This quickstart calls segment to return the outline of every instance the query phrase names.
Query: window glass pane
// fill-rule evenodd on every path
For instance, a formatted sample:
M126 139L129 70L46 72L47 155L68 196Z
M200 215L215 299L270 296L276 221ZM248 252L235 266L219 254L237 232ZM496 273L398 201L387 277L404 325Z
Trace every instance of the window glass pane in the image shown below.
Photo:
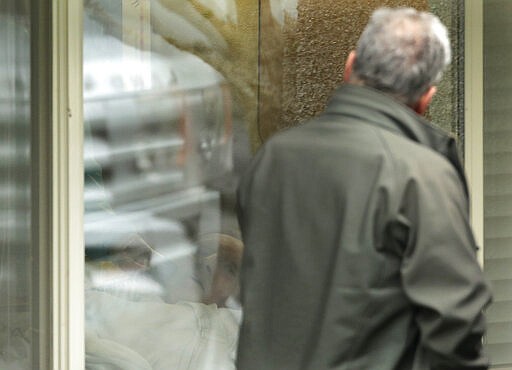
M321 111L334 87L341 82L344 60L354 45L372 10L381 5L407 5L435 11L451 26L453 45L457 44L462 1L349 1L337 3L314 0L211 1L85 0L84 49L84 114L86 301L86 360L88 369L103 369L107 365L127 369L233 369L238 327L241 311L237 300L239 259L242 247L235 212L235 194L238 178L261 143L279 130L298 124ZM456 65L445 77L447 94L442 96L429 113L440 125L459 135L463 106L457 105L459 70Z
M241 246L234 214L234 195L237 173L250 151L245 119L255 120L257 73L257 1L241 7L229 2L198 2L118 1L85 1L83 70L84 94L84 121L86 300L86 361L88 369L233 369L240 313L237 280Z
M512 99L512 80L509 72L512 53L512 3L508 1L486 0L484 6L484 119L483 130L484 162L484 269L493 286L495 300L486 313L489 326L486 342L493 364L512 366L512 219L512 131L509 116L511 112L509 100Z
M0 7L0 43L2 52L0 56L0 280L0 369L33 369L32 363L33 347L32 337L33 333L32 314L34 307L32 299L32 289L34 246L31 241L30 152L30 20L28 16L28 9L23 6L26 2L10 1L3 1Z

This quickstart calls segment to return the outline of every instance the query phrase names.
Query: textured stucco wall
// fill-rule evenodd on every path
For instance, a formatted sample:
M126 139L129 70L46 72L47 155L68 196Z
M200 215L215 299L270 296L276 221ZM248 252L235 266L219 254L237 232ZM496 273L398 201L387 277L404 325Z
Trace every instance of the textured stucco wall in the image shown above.
M449 31L452 48L452 64L445 73L442 80L438 86L438 92L429 110L428 117L436 124L444 129L453 133L459 142L459 148L462 154L464 133L464 56L464 0L429 0L430 11L437 15L447 27Z
M284 25L279 27L272 21L268 5L262 1L260 40L260 84L258 124L259 140L263 141L278 130L298 124L322 111L333 89L341 83L345 59L354 46L372 11L380 6L409 6L422 10L431 10L440 16L450 29L452 34L458 36L459 19L456 15L459 1L443 0L391 0L385 1L369 0L365 1L349 0L335 2L324 0L298 0L297 19L285 19ZM440 92L428 116L441 126L453 132L458 130L457 102L459 70L456 65L445 76L440 87ZM460 62L457 56L454 61ZM453 41L458 44L458 38Z

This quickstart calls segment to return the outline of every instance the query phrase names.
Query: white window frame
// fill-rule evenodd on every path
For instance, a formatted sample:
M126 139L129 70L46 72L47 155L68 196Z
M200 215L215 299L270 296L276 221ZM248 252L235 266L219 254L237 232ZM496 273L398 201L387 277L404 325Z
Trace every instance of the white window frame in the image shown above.
M464 128L465 136L464 142L465 168L470 189L471 221L477 244L479 244L478 259L483 267L484 234L483 169L483 0L466 0L465 5L465 89L465 124Z
M84 253L83 230L83 161L82 78L83 1L41 0L31 0L32 96L33 200L33 242L37 249L33 284L36 292L34 299L35 324L33 364L40 370L77 370L85 368L84 323Z
M53 273L52 280L54 305L53 326L53 370L72 370L85 368L84 323L84 248L83 225L83 125L82 72L83 8L83 0L66 1L52 0L52 7L54 16L52 29L53 49L52 63L53 73L53 125L52 136L53 148L52 163L54 174L52 183L53 227Z

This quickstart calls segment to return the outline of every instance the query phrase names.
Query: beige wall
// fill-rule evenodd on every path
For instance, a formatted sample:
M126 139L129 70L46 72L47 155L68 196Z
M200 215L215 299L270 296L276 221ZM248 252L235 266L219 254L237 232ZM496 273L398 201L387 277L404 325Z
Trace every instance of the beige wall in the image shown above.
M428 117L436 124L444 129L453 133L459 141L459 146L462 155L464 128L464 23L464 1L450 0L430 0L429 5L430 11L439 16L449 30L452 48L452 63L445 73L443 78L438 87L438 92L430 107Z
M410 6L423 10L431 10L440 16L450 29L454 50L459 49L460 33L459 1L427 0L406 1L400 0L379 1L375 0L362 2L357 0L351 0L336 2L321 0L299 0L297 19L286 19L283 26L276 23L270 15L269 5L263 5L261 10L259 111L256 130L252 130L253 147L257 147L263 141L278 130L295 125L322 111L334 88L341 83L345 59L354 46L372 11L379 6ZM460 65L462 59L456 51L453 65L445 76L440 87L440 92L428 116L446 129L458 134L461 121L459 117L463 112L460 95L462 77Z

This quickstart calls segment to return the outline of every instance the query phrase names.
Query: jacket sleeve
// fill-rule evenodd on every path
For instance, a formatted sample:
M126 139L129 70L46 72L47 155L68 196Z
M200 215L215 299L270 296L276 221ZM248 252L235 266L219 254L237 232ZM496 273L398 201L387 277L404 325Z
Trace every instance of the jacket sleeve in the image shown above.
M440 165L432 164L429 168L421 170L423 175L409 180L405 189L399 214L400 222L409 229L407 245L404 251L401 269L402 283L406 294L416 309L416 322L419 328L421 337L421 347L432 369L441 370L488 369L488 360L482 351L482 340L485 330L485 322L483 311L491 299L491 292L476 257L477 249L468 218L468 206L461 182L452 167L443 161Z

